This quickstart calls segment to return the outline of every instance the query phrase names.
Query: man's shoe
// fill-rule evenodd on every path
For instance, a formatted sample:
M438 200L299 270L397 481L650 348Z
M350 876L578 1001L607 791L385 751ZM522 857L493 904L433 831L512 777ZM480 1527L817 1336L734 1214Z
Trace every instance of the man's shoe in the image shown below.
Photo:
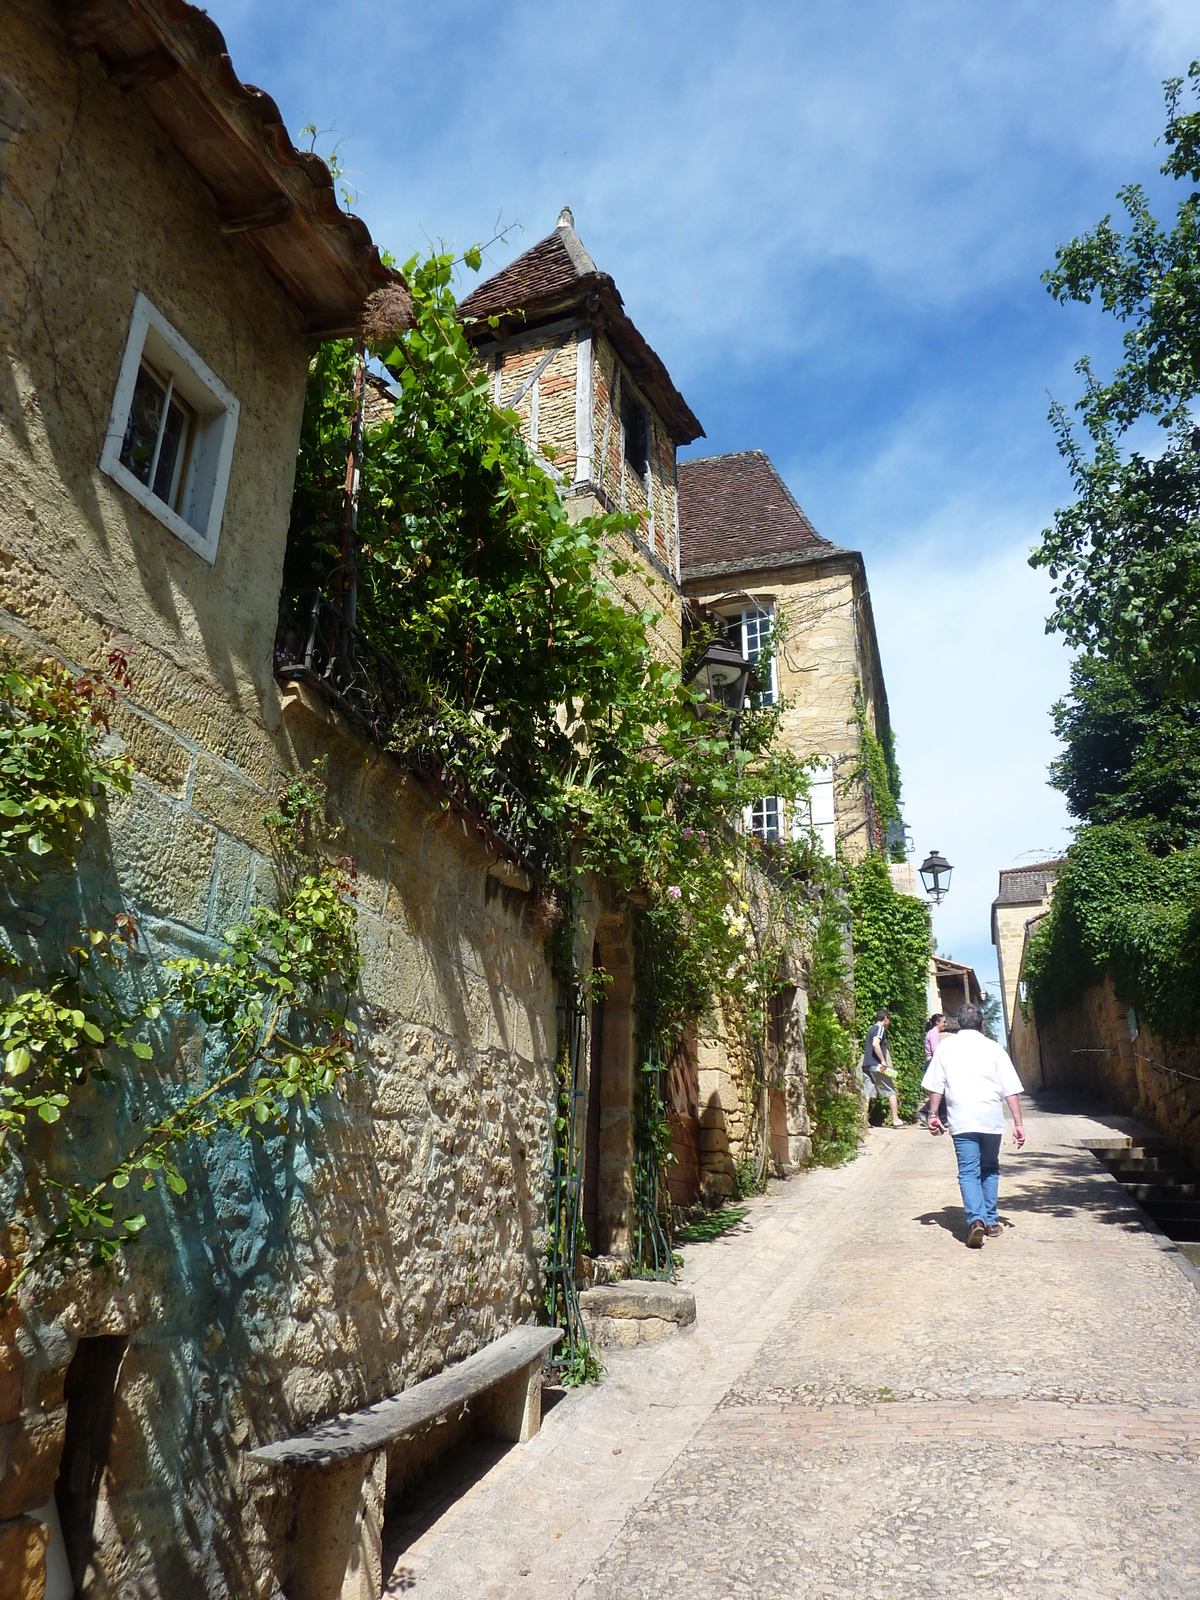
M999 1223L986 1226L985 1230L986 1236L990 1238L1000 1236L1003 1230Z
M966 1242L968 1248L979 1249L983 1247L986 1230L982 1222L976 1221L969 1226Z

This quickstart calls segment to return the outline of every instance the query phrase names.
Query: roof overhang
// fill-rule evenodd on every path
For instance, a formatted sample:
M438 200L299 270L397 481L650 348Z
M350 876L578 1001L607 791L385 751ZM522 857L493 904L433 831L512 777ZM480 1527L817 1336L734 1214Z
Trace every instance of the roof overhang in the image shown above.
M237 78L220 30L205 12L181 0L58 0L67 42L77 50L94 49L116 90L138 97L213 195L222 234L242 234L302 313L307 333L316 340L356 333L367 295L388 283L403 284L401 276L383 265L364 221L338 207L332 175L319 156L294 147L273 98Z

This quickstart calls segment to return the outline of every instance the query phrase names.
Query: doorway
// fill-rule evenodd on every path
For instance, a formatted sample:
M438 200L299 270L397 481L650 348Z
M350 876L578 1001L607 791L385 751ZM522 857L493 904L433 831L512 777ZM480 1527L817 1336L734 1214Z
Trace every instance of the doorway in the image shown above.
M71 1576L77 1592L82 1592L93 1552L96 1511L103 1475L108 1462L119 1372L127 1343L125 1335L104 1335L80 1339L64 1379L64 1395L67 1410L63 1449L55 1494Z

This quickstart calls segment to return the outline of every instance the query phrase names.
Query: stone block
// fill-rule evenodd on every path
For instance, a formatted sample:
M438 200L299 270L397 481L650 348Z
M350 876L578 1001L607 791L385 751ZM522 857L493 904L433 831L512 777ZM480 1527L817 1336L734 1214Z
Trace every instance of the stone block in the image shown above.
M271 839L261 820L263 815L274 808L274 797L269 791L249 781L235 769L204 754L198 754L192 791L192 805L195 811L219 826L222 830L264 854L270 853Z
M730 1148L730 1138L728 1132L722 1127L708 1127L702 1126L698 1134L699 1148L703 1152L727 1152Z
M18 1517L45 1504L53 1492L62 1452L65 1428L65 1407L53 1412L0 1425L0 1520Z
M46 1578L46 1552L49 1541L49 1528L43 1523L26 1515L12 1520L0 1522L0 1600L43 1600Z
M376 1600L382 1588L382 1525L387 1472L387 1450L356 1456L328 1468L302 1470L296 1524L296 1537L285 1591L289 1600Z
M215 863L217 831L184 806L174 805L145 784L136 781L131 794L114 798L109 817L109 830L116 873L122 888L135 902L152 909L157 914L201 931L206 927L211 881Z
M674 1335L696 1321L695 1294L681 1286L657 1281L629 1280L618 1284L598 1285L580 1292L579 1304L589 1336L600 1348L628 1348L657 1341Z
M177 797L182 797L186 788L192 759L190 751L169 733L158 727L123 700L118 703L113 716L113 725L123 741L125 750L140 775Z
M20 1412L24 1374L24 1356L14 1345L0 1344L0 1423L15 1421Z

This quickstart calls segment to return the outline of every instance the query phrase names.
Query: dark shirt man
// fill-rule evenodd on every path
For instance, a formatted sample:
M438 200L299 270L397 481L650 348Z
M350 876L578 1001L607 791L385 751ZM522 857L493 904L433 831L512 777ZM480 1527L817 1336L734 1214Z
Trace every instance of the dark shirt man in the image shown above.
M892 1127L903 1126L898 1113L898 1093L892 1074L892 1061L887 1042L887 1029L890 1018L886 1009L881 1009L877 1014L875 1022L868 1030L864 1043L864 1053L862 1065L863 1091L868 1099L887 1097L889 1103Z

